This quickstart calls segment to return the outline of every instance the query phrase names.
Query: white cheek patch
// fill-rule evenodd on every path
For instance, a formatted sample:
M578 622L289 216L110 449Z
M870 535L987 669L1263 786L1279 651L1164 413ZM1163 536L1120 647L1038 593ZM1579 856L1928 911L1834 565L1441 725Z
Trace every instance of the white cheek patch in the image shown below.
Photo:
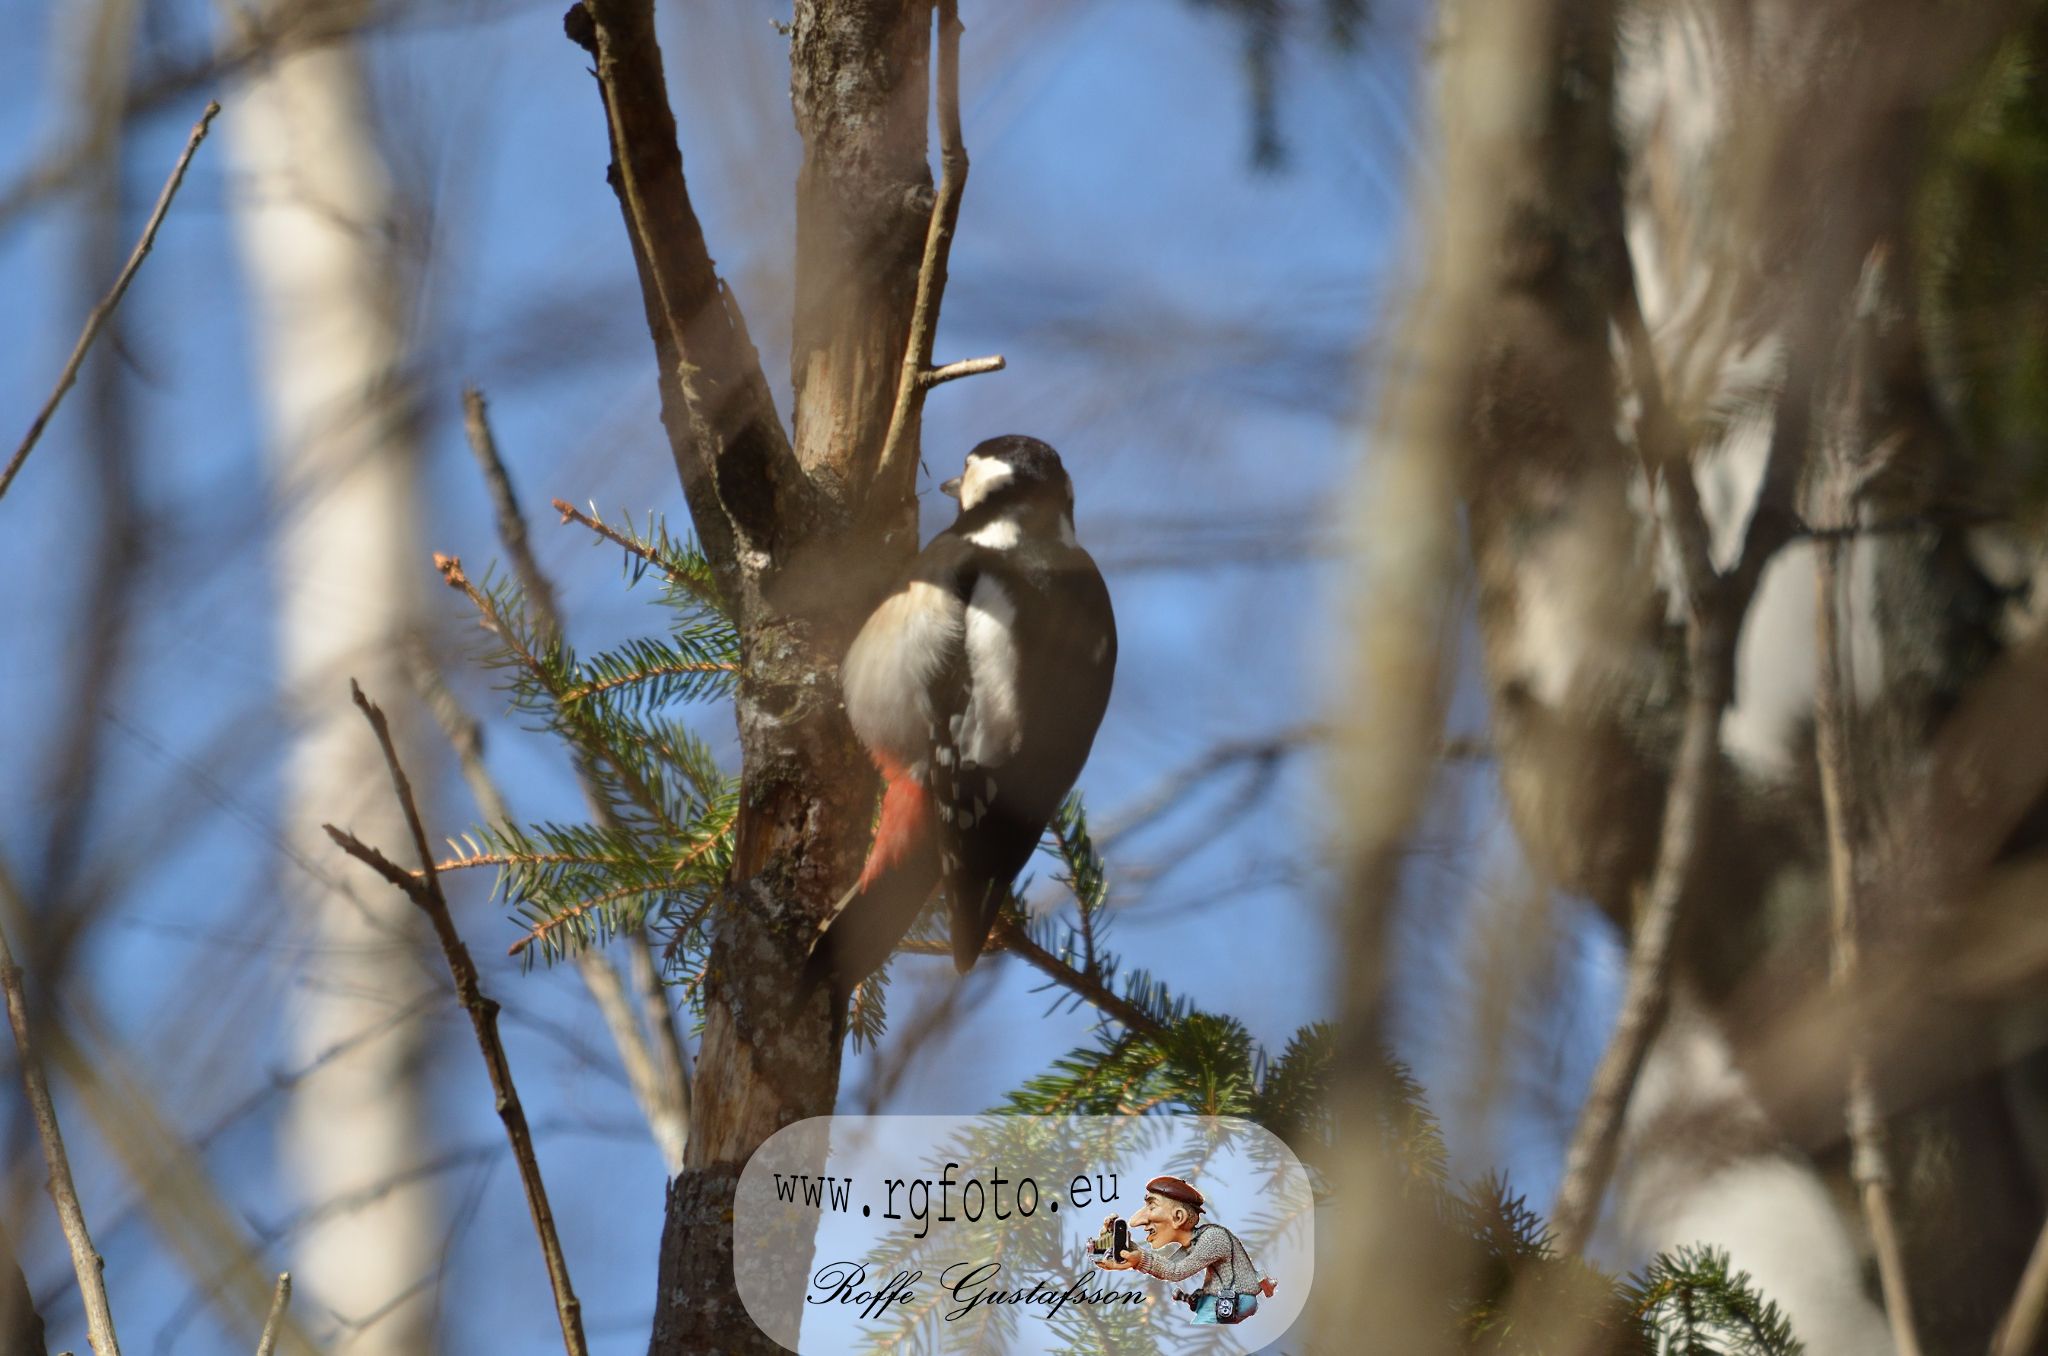
M1007 462L984 456L969 458L961 481L959 500L962 511L973 509L998 488L1013 478L1014 470Z
M1007 592L991 577L978 580L965 612L965 644L970 676L970 694L960 739L962 758L984 765L1000 765L1013 756L1020 744L1019 697L1019 657L1014 637L1015 607Z
M930 700L930 683L958 649L965 623L961 604L948 590L920 581L884 601L867 622L849 650L840 676L846 708L855 732L867 748L911 766L921 761L926 751L934 718ZM923 769L912 766L913 774L922 775Z

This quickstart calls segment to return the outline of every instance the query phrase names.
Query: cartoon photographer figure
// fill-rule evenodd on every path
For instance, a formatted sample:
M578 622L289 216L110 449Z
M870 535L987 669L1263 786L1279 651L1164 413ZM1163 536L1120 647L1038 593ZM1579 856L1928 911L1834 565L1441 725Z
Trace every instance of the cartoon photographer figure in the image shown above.
M1159 1176L1146 1183L1143 1207L1129 1219L1129 1227L1145 1230L1148 1244L1132 1243L1116 1257L1095 1263L1102 1270L1136 1270L1171 1283L1202 1275L1196 1290L1175 1295L1191 1307L1196 1323L1234 1325L1256 1311L1259 1296L1272 1297L1276 1283L1259 1272L1241 1241L1223 1225L1201 1222L1205 1199L1193 1185L1174 1176ZM1117 1216L1105 1221L1104 1239L1116 1235ZM1094 1249L1109 1252L1110 1244Z

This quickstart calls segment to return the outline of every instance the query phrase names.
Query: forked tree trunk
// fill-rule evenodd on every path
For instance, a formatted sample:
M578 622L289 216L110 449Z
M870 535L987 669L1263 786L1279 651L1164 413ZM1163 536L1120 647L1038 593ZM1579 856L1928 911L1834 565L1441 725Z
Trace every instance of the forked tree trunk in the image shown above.
M806 152L797 190L796 316L792 361L797 396L794 438L784 437L735 300L717 277L683 177L646 0L587 0L569 13L569 34L594 54L613 139L613 176L640 274L660 370L663 416L696 529L739 616L744 667L737 701L743 769L731 888L714 930L705 991L706 1018L685 1171L669 1187L651 1353L779 1351L749 1320L734 1290L732 1196L743 1162L772 1132L800 1118L829 1113L836 1102L842 1038L822 992L792 1011L789 992L822 919L857 871L871 818L876 779L853 738L837 697L837 666L867 605L916 545L912 505L896 496L878 513L864 503L885 438L908 335L917 271L933 197L928 155L930 0L798 0L791 46L793 107Z

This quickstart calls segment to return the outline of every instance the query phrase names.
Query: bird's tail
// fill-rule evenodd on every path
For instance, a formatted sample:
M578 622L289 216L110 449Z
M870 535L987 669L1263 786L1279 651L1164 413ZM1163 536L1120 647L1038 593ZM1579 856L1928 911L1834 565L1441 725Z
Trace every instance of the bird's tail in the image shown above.
M952 954L957 973L965 974L972 968L986 944L995 922L1008 896L1008 885L984 878L975 880L948 880Z
M880 966L915 921L939 877L939 854L928 790L908 775L892 779L886 790L875 841L858 882L839 901L812 950L801 983L800 997L807 997L823 981L832 983L836 1012L853 988Z

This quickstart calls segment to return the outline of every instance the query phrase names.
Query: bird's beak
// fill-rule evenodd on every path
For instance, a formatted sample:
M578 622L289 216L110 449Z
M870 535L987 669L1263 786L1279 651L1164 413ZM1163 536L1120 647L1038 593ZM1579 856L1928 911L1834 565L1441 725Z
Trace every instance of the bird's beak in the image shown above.
M961 477L957 477L944 481L939 487L940 492L948 497L956 499L960 498L961 484Z

